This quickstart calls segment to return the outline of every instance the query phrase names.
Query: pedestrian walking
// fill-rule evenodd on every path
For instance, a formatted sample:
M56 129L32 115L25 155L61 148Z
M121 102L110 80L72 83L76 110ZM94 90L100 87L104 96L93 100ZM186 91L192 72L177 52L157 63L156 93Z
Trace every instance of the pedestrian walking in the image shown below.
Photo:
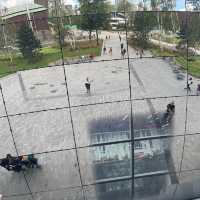
M121 43L121 52L123 49L124 45L125 44Z
M193 83L192 78L192 77L188 79L190 80L188 80L186 88L183 88L189 91L191 91L191 87L190 87Z
M139 54L139 52L137 48L135 48L136 54L137 57Z
M126 49L124 48L121 52L122 58L124 59L126 53Z
M144 53L143 49L140 49L140 58L142 58Z
M106 34L106 36L106 41L108 38Z
M110 47L109 51L109 55L113 56L112 55L112 47Z
M9 171L20 172L25 170L29 168L34 168L34 167L38 168L42 168L41 167L38 163L37 157L36 159L33 154L26 156L20 156L14 157L9 154L7 154L6 158L0 159L0 166L3 167Z
M123 56L124 53L122 48L121 51L121 58L124 58L124 54Z
M104 45L103 52L104 56L106 53L106 47Z
M121 36L119 34L119 39L121 43Z
M197 95L200 95L200 84L198 84L197 87Z
M35 155L31 154L27 156L22 156L21 160L22 164L28 168L32 168L36 167L37 168L41 168L41 167L38 163L38 159L33 156Z
M87 93L90 94L90 88L92 80L91 82L87 76L85 84L86 90Z
M110 36L109 34L109 38L110 40Z

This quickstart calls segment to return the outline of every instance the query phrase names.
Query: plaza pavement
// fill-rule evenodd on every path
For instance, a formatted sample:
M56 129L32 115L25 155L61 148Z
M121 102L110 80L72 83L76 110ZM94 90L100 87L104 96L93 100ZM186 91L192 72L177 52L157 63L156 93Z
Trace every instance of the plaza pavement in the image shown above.
M114 117L120 117L122 121L128 117L130 113L130 105L128 102L112 103L93 105L87 105L112 101L121 101L129 99L129 84L127 60L120 60L112 61L111 59L120 59L120 43L117 35L112 35L111 39L104 41L107 47L113 46L113 55L103 55L95 60L97 61L101 59L105 60L110 59L109 61L79 64L65 66L67 77L71 110L74 125L75 135L73 136L69 110L69 103L66 97L66 91L64 77L63 68L59 66L50 68L37 69L20 72L23 82L21 82L18 74L10 75L1 79L0 81L5 99L8 114L13 115L17 113L24 113L16 116L10 116L10 120L18 152L21 154L38 153L48 151L56 151L62 149L75 148L74 137L75 136L77 147L85 146L90 144L90 138L89 125L92 120L107 119ZM77 200L82 199L82 194L80 189L80 177L78 171L78 166L74 149L73 150L54 152L45 154L40 154L36 156L42 166L41 170L33 169L24 173L36 200L71 199ZM130 59L131 79L133 99L141 99L146 97L151 98L166 96L177 96L187 94L184 89L186 80L177 80L172 67L167 60L156 58ZM0 168L0 193L8 197L4 199L18 200L30 199L29 192L22 173L18 174ZM161 112L165 111L167 103L174 100L176 105L176 111L174 117L174 123L173 134L184 134L185 114L186 97L164 99L166 98L151 99L151 103L156 112ZM198 154L200 141L197 136L187 137L183 165L183 169L198 168L200 161ZM80 163L81 173L84 184L92 183L96 178L93 176L91 152L95 149L90 148L88 149L78 149L78 156ZM188 104L187 133L194 133L199 131L200 107L198 103L200 97L188 97ZM16 154L9 128L7 118L0 118L0 156L3 157L8 153ZM174 139L170 139L171 150L176 171L179 169L183 144L183 137L179 137ZM133 101L133 115L143 114L152 115L151 110L146 100L137 100ZM84 85L86 77L92 80L91 87L91 95L86 94ZM95 188L91 188L84 188L89 199L95 199ZM2 100L0 96L0 115L4 117L5 113ZM56 108L58 109L48 111L26 114L29 112ZM195 93L195 87L199 80L195 78L191 94ZM137 57L135 51L130 47L130 57ZM65 189L71 187L79 187L78 189ZM145 55L149 56L150 52L145 52ZM24 91L21 83L25 86ZM187 179L180 179L181 182ZM23 194L26 196L17 196ZM125 43L123 35L123 42Z

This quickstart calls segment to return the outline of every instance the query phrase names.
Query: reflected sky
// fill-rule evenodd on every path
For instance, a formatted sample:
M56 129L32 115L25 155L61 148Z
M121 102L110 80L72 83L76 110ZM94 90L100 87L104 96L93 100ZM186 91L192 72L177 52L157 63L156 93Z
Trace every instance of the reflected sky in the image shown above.
M25 2L29 3L33 3L35 1L33 0L1 0L0 2L0 6L5 7L12 7L18 5L24 4ZM73 4L71 5L76 5L78 1L76 0L64 0L64 2L66 5Z
M34 0L1 0L0 2L0 6L3 6L10 7L22 4L26 2L33 3ZM180 11L185 10L185 0L176 0L176 10ZM78 4L78 0L64 0L63 2L66 4L76 5ZM130 3L138 4L141 0L129 0ZM110 1L113 5L115 2L115 0L107 0Z

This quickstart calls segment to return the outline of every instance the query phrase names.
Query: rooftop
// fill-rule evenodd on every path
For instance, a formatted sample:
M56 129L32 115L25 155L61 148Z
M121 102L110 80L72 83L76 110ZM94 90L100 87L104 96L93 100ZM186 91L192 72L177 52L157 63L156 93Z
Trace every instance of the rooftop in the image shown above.
M8 9L7 10L3 17L4 20L12 18L18 16L27 14L27 9L29 10L30 14L33 13L35 13L47 10L47 8L46 8L41 5L32 3L33 4L24 4L13 7L11 7Z

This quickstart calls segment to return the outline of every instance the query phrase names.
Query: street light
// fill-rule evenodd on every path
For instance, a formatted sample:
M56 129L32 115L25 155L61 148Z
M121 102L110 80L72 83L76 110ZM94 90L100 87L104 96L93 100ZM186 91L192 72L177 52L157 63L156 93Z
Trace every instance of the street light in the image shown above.
M31 26L32 31L33 31L33 27L31 18L30 13L29 7L28 3L29 5L29 0L26 0L26 6L27 14L30 26Z

